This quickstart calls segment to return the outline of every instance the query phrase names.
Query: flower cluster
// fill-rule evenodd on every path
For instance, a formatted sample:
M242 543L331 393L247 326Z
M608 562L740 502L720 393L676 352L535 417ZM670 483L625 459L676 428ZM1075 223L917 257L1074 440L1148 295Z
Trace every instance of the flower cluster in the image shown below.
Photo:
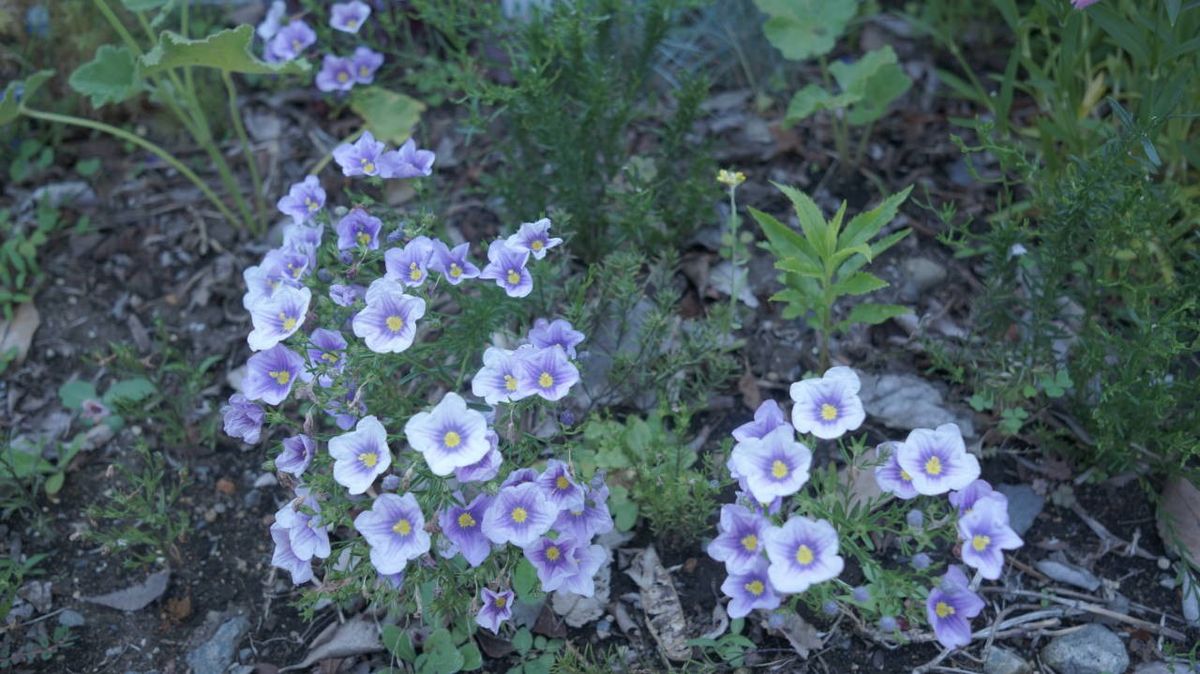
M303 19L293 19L283 24L287 11L284 0L274 0L256 32L264 41L264 60L273 63L287 62L301 57L306 49L317 42L316 32ZM356 85L372 84L376 73L383 63L383 55L359 44L350 55L324 54L322 66L315 79L316 87L323 92L348 91ZM359 0L335 4L330 5L329 27L337 31L356 35L371 15L371 6Z

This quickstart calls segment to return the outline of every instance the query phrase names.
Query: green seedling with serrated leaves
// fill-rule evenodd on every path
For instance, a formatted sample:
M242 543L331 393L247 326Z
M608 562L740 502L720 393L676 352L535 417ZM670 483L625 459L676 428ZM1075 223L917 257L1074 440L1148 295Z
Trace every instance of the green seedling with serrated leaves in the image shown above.
M780 279L785 288L770 299L785 303L783 316L788 319L804 316L819 334L821 371L829 366L829 338L835 332L843 332L856 323L877 324L911 311L903 306L865 302L854 305L844 318L834 321L834 307L842 297L867 294L889 286L887 282L864 270L864 266L905 237L910 231L903 229L877 239L883 228L893 220L912 187L890 196L874 209L860 213L843 226L847 205L844 201L832 219L826 220L817 204L806 194L792 187L776 184L792 203L800 225L799 233L767 213L751 208L750 213L763 229L768 240L764 247L776 257L775 267L781 271Z

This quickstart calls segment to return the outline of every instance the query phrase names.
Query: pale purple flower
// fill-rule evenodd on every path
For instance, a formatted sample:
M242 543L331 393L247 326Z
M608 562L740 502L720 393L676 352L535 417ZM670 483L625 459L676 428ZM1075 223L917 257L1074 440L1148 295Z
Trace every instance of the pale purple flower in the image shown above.
M403 571L408 562L419 557L429 551L431 542L430 536L425 530L425 520L415 497L410 493L399 495L389 493L378 496L373 503L371 510L360 513L354 520L354 527L367 541L370 547L370 560L380 574L388 575Z
M268 41L277 34L282 25L282 20L286 13L286 3L282 0L274 0L270 6L263 20L256 28L256 34L265 41Z
M912 557L911 564L914 569L921 570L929 568L933 562L932 558L927 553L918 553Z
M765 560L760 559L750 570L740 573L731 573L721 585L721 591L732 599L726 608L730 618L743 618L755 609L773 610L781 605L781 598L774 587L768 574L768 567Z
M551 223L548 218L543 218L535 222L522 224L517 233L508 237L506 243L510 248L520 251L528 251L534 258L539 260L544 258L548 250L559 245L564 241L560 238L549 238Z
M455 469L472 465L482 459L492 447L486 435L488 428L483 414L468 407L464 399L454 392L447 392L439 403L429 412L421 412L411 417L405 425L405 435L410 446L416 451L422 454L431 471L438 476L450 475Z
M358 391L354 384L350 384L344 397L331 401L324 411L334 418L335 423L340 430L348 430L354 427L360 418L366 415L367 410L366 405L358 395Z
M292 223L285 225L283 229L283 249L292 253L302 255L306 258L306 263L303 268L288 268L297 282L316 268L317 262L317 254L323 237L324 229L324 223L314 221L311 225Z
M906 522L909 527L916 530L920 530L923 528L925 520L923 511L916 509L911 509L906 514Z
M560 319L549 321L543 318L537 318L527 336L530 343L539 348L549 348L556 345L561 347L571 359L575 359L577 355L575 347L585 339L585 335L581 332L573 329L572 325L566 320Z
M297 556L291 547L288 530L281 526L273 525L270 529L270 534L275 545L271 565L285 570L289 572L295 585L303 584L313 579L311 560L304 560Z
M498 474L503 458L498 448L499 436L494 431L489 429L485 434L490 447L487 453L478 461L472 464L454 469L455 479L460 483L485 482L494 478Z
M538 478L535 483L539 485L551 503L560 511L565 509L578 508L583 506L585 492L583 488L575 482L568 464L556 459L549 459L545 470Z
M250 311L254 328L247 337L247 341L252 351L261 351L272 347L287 339L300 329L305 320L311 300L312 293L307 287L299 288L288 286L281 286L270 298L266 298L257 303Z
M829 522L824 520L813 520L799 516L793 516L781 527L771 527L764 534L766 551L770 561L769 575L773 585L778 591L786 593L800 593L806 591L811 585L836 578L843 571L844 559L837 554L839 545L837 532Z
M364 246L369 250L376 250L379 246L378 234L382 226L382 221L366 212L364 209L356 207L339 220L335 227L338 237L337 246L339 250L355 249Z
M769 503L777 497L785 497L795 493L807 482L812 459L811 450L795 439L793 430L786 426L781 426L760 439L752 438L735 445L728 462L739 478L744 479L746 487L760 503Z
M447 281L453 285L458 285L464 279L477 278L481 270L467 259L470 243L463 243L451 249L443 242L439 240L433 240L433 254L428 267L442 274Z
M391 574L378 574L378 578L382 581L381 586L384 582L394 590L399 591L403 586L406 575L404 571Z
M309 335L310 345L307 351L309 368L324 373L317 376L319 386L326 387L332 386L333 381L331 374L339 374L344 370L346 363L345 351L348 345L345 339L339 331L322 328L317 328ZM311 379L311 374L306 373L306 380Z
M484 366L472 378L472 393L476 396L484 399L486 403L493 406L503 402L513 402L531 396L534 392L521 386L520 364L524 358L534 352L531 347L511 351L489 346L483 354Z
M383 55L364 46L356 48L351 60L356 84L371 84L374 80L375 73L382 64L384 59Z
M436 156L433 151L417 149L414 139L410 138L397 149L386 153L380 158L381 166L380 177L387 178L402 179L424 177L431 175Z
M972 510L977 502L983 499L994 499L1002 503L1007 513L1008 500L1005 494L995 491L987 481L978 478L960 491L951 492L948 496L950 503L957 507L959 516L967 514Z
M871 598L870 589L864 586L858 586L852 589L851 596L852 600L861 604L865 604L869 602Z
M549 401L557 401L566 396L573 385L579 381L580 377L579 371L568 359L564 351L557 347L536 350L519 360L517 369L518 389L529 391Z
M506 487L515 486L526 483L536 483L539 474L534 468L519 468L509 473L500 485L502 489Z
M313 217L325 205L326 193L315 175L309 175L301 182L294 183L290 188L287 195L279 199L277 203L277 209L284 214L292 217L294 223L301 224Z
M1020 548L1024 542L1010 527L1006 504L997 499L985 497L976 502L971 510L960 517L957 523L958 536L962 543L962 559L968 566L978 569L981 576L989 580L997 580L1002 572L1004 561L1004 550Z
M542 589L547 592L557 590L567 578L575 575L579 570L579 561L576 554L577 543L569 538L554 539L544 536L523 547L524 554L536 570Z
M439 524L443 533L456 547L470 566L476 567L483 563L491 551L491 544L481 531L485 514L493 498L485 494L479 494L466 506L452 505L439 514Z
M272 297L279 288L287 286L299 287L299 279L303 277L308 265L308 257L301 253L280 249L273 249L267 253L261 263L244 270L243 275L247 290L243 297L243 307L249 311L261 302Z
M227 404L220 409L223 416L223 426L225 433L231 437L239 438L249 444L256 444L260 441L262 427L265 416L265 412L261 406L251 402L241 393L235 393L229 399Z
M1072 4L1074 9L1079 10L1083 9L1099 2L1101 0L1072 0Z
M900 443L894 442L884 442L877 446L876 454L882 461L874 470L875 480L880 489L903 500L909 500L917 497L918 493L912 483L912 477L899 465L896 450Z
M840 366L831 368L819 379L809 379L791 384L790 395L795 404L792 411L792 424L800 433L808 433L823 439L833 439L860 427L865 418L865 412L858 394L861 385L858 376L851 368Z
M402 248L393 248L385 251L385 262L386 278L406 286L419 286L424 283L428 275L428 269L434 253L434 245L432 240L424 236L418 236L411 240Z
M264 60L271 63L287 62L295 59L308 47L315 43L317 38L316 33L304 21L296 19L291 21L274 35L268 44L264 54Z
M960 430L956 424L943 424L935 430L921 429L912 430L906 440L896 448L897 461L901 469L911 476L913 488L919 493L925 495L937 495L964 488L980 476L980 468L977 458L967 452Z
M516 546L523 547L532 543L549 530L556 519L557 511L549 502L538 486L532 483L524 483L513 486L502 488L484 515L483 533L495 544L511 543Z
M594 536L612 531L614 524L607 502L608 490L601 479L598 487L594 486L589 488L582 503L576 507L565 508L560 511L554 524L553 529L582 543L592 540Z
M342 434L331 439L328 444L329 453L335 460L333 468L335 480L348 489L350 494L355 495L364 493L378 476L383 474L391 464L392 458L387 442L387 432L375 416L371 415L359 420L354 431Z
M331 54L326 54L323 58L322 68L316 76L315 83L318 89L323 92L342 91L349 91L356 83L354 64L351 58L338 56Z
M268 405L277 405L286 399L295 381L302 371L304 361L300 355L282 345L278 345L252 355L248 360L246 373L242 386L246 399L260 401Z
M322 523L319 513L319 505L311 495L287 502L275 515L275 525L284 529L288 532L291 551L300 559L307 561L315 557L323 559L329 557L331 550L327 526ZM304 509L313 510L312 515Z
M578 566L577 572L562 579L558 586L557 591L564 592L586 597L592 597L595 593L595 578L600 568L608 560L608 554L604 547L596 544L590 545L583 543L578 543L575 548L574 556Z
M371 13L371 7L360 0L354 0L344 3L335 3L330 6L330 26L337 30L353 34L358 32L361 27L369 17Z
M337 284L330 285L329 295L333 302L338 305L344 307L350 307L365 296L366 288L363 286L355 284L351 285Z
M707 548L708 555L718 561L724 562L729 573L743 573L752 570L762 558L765 540L763 536L771 524L766 518L740 505L728 504L721 507L718 528L719 535L713 539Z
M512 615L512 606L516 595L510 590L494 592L485 587L481 589L481 600L482 606L475 619L477 624L491 631L495 634L498 634L500 624L510 619Z
M416 337L416 322L425 315L426 304L424 299L406 294L402 285L386 278L380 278L373 281L366 293L366 307L357 313L352 320L352 328L355 335L363 339L370 350L377 353L399 353L408 349Z
M926 602L927 618L935 633L937 639L946 649L955 649L969 644L971 640L970 620L979 614L985 606L984 601L969 589L969 581L959 566L952 565L948 569L938 587L931 590Z
M533 286L532 277L526 266L530 253L526 250L518 250L511 247L503 240L496 240L489 245L488 254L489 262L481 272L479 278L492 280L511 297L525 297L531 293Z
M878 625L880 630L885 633L891 633L896 632L899 628L899 624L897 620L894 616L885 615L880 617Z
M736 428L731 432L734 439L740 442L750 439L761 439L769 433L779 427L787 424L782 410L776 401L769 399L760 404L754 415L754 420Z
M305 472L315 455L316 445L313 439L303 433L283 439L282 444L282 450L275 460L275 466L277 470L299 477Z
M385 149L384 143L375 140L370 131L364 131L363 135L352 144L342 144L335 148L332 154L345 176L375 176L380 175L381 168L380 161Z

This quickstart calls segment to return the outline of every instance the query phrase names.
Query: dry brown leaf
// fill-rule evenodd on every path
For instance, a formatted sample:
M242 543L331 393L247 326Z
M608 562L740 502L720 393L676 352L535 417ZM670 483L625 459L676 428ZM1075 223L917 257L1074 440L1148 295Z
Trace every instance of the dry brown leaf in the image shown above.
M875 501L885 494L876 481L873 467L861 467L849 465L839 471L839 482L846 488L849 495L849 501L851 505L858 505ZM885 501L879 501L880 505Z
M342 658L376 652L384 650L380 635L380 628L359 614L344 623L333 623L320 633L312 643L308 654L300 663L279 669L280 673L305 669L320 661L336 658Z
M687 643L687 624L680 600L674 586L669 572L663 567L653 546L649 546L634 557L626 573L639 586L641 603L646 615L647 626L663 654L670 660L685 661L691 659L692 649Z
M143 582L121 590L93 597L83 597L82 600L88 602L128 612L140 610L161 596L167 588L170 576L170 569L164 569L151 575Z
M817 629L807 622L800 616L794 613L786 613L783 617L783 625L778 629L771 629L770 632L778 633L785 637L798 655L804 659L808 658L811 651L820 649L824 644Z
M1183 477L1172 477L1165 485L1157 514L1158 531L1161 539L1194 567L1200 570L1200 489Z
M13 315L12 321L0 320L0 356L15 349L15 363L19 364L23 362L29 351L33 337L40 324L40 315L36 307L31 301L17 307Z
M756 378L750 368L747 368L738 381L738 389L742 396L743 402L748 409L755 412L762 403L762 395Z

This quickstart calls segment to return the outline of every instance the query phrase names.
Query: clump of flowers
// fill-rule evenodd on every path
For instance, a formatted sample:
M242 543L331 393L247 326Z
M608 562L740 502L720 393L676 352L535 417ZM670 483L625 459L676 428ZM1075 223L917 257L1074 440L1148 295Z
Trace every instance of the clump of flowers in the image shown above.
M297 18L284 23L288 8L283 0L274 0L256 32L264 42L264 61L275 63L290 61L302 57L306 50L317 42L317 34L304 20ZM349 92L354 86L373 84L376 73L383 64L384 55L360 44L354 47L352 52L341 54L329 53L323 54L321 67L315 78L315 85L322 92ZM353 0L345 3L333 3L329 8L329 27L335 31L356 36L371 16L371 6L361 0Z
M433 621L500 631L520 596L513 593L513 575L527 569L542 591L592 595L595 575L609 554L594 539L613 528L603 476L584 484L577 479L572 465L554 456L544 428L558 419L581 376L574 361L585 336L561 318L531 316L521 302L539 282L535 265L563 240L551 237L549 219L527 224L473 252L471 244L440 241L429 234L435 219L400 220L366 202L346 211L331 211L318 177L307 176L278 201L279 212L290 218L283 244L247 270L244 303L254 322L242 390L223 408L227 433L249 443L270 442L274 468L295 494L278 511L269 531L276 548L271 561L299 585L313 583L304 601L361 595ZM338 147L333 153L345 176L401 179L429 175L435 157L411 143L391 152L365 132L357 142ZM474 256L486 249L487 264Z
M778 402L766 400L751 421L732 431L735 443L726 466L740 487L735 503L722 506L717 535L708 546L709 556L725 564L728 575L720 590L729 597L728 614L740 618L757 609L775 611L794 598L831 615L847 612L872 617L859 625L878 624L877 638L890 642L924 619L945 648L959 648L972 640L970 622L985 606L976 592L980 580L1000 578L1005 552L1023 545L1009 523L1006 497L980 478L980 462L968 451L956 424L913 430L904 441L886 442L868 452L862 439L836 445L849 467L840 473L831 467L813 471L813 449L822 441L836 441L860 427L865 419L858 375L848 367L833 367L820 377L793 383L790 424ZM883 497L863 498L847 474L871 470ZM840 579L846 565L845 554L871 584L851 586ZM894 538L899 555L880 549L885 537ZM974 570L975 578L969 580L957 561ZM907 502L922 498L921 508L912 508ZM949 562L940 572L937 558ZM802 490L811 480L814 489Z

